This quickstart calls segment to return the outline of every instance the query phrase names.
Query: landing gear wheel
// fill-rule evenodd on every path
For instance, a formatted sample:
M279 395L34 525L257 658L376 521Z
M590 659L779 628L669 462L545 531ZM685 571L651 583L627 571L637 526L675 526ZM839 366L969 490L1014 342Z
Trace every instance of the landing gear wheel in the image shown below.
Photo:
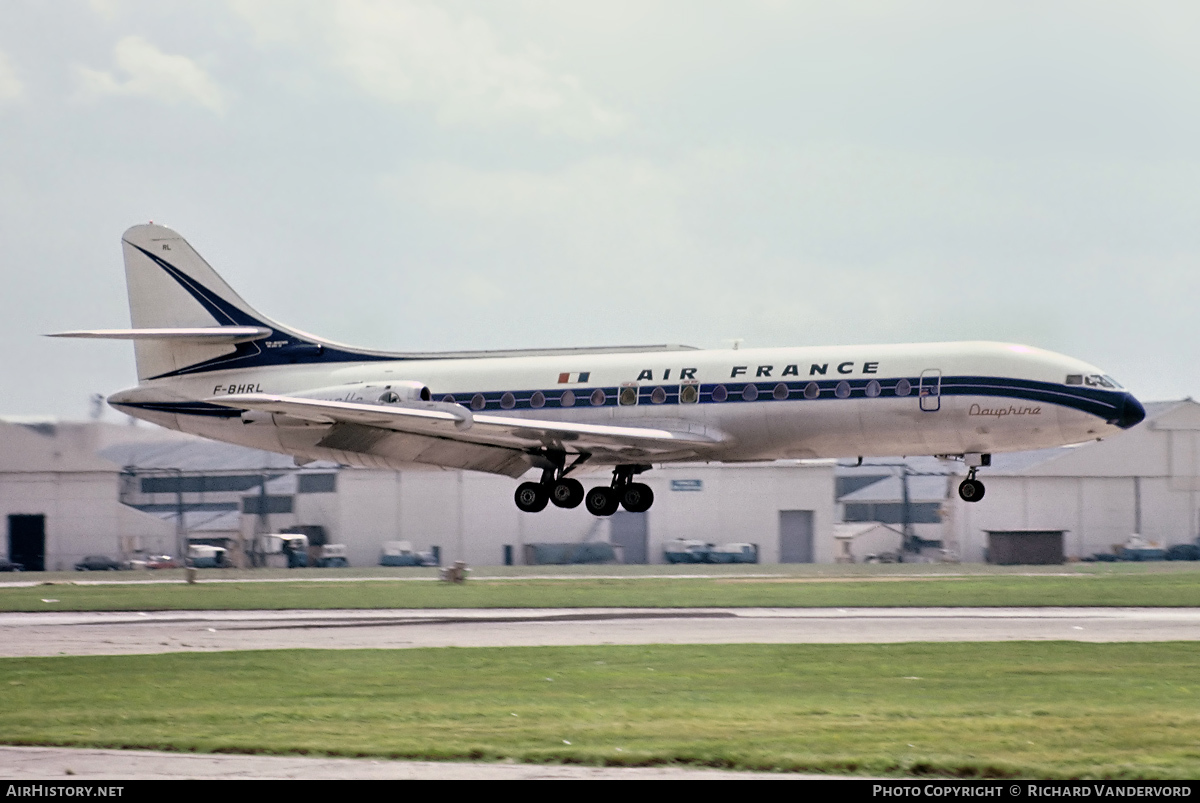
M622 489L620 497L621 504L628 512L639 513L647 511L652 505L654 500L654 494L649 486L641 483L630 483Z
M587 492L584 502L588 511L597 516L611 516L619 508L619 501L617 493L612 489L606 486L598 486Z
M583 486L579 481L572 478L561 478L550 487L549 496L551 502L559 508L575 508L583 501L585 493Z
M547 506L549 500L549 496L544 486L535 482L525 482L518 486L514 496L514 500L518 509L524 512L539 512Z
M985 489L983 483L974 479L967 479L961 482L958 489L959 496L964 502L973 503L980 501L984 497Z

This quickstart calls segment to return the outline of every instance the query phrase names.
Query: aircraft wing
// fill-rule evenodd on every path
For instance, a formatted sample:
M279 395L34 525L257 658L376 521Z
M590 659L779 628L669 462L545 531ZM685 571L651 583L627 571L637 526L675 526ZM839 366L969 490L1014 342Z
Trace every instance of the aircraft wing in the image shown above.
M208 402L332 427L317 446L380 455L405 451L404 435L425 442L433 439L442 442L436 452L456 455L451 459L413 460L519 476L533 463L525 458L545 448L572 454L584 453L604 458L604 462L649 462L669 456L674 459L701 454L724 441L723 436L683 421L641 426L614 426L512 416L475 414L463 405L438 402L424 402L389 405L323 400L281 395L255 393L212 397Z

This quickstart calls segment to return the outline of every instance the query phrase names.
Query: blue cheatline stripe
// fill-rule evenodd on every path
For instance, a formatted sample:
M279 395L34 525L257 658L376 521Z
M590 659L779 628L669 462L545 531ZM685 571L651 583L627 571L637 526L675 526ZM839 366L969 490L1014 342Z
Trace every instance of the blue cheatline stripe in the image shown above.
M707 383L698 385L698 404L727 404L772 403L779 401L810 402L876 398L884 399L911 398L915 403L919 394L919 378L890 378L877 380L859 378L784 382ZM1058 405L1091 414L1108 421L1118 417L1126 396L1124 392L1011 378L966 376L942 378L939 394L945 396L977 396ZM559 388L544 390L484 391L449 394L433 393L434 400L456 402L477 411L578 409L619 406L620 385L597 388L573 388L575 403L569 406L562 403L564 391ZM216 417L234 417L241 413L236 409L206 402L160 402L156 403L128 403L123 406L183 414ZM679 399L681 385L638 385L639 406L662 407L683 404ZM652 402L652 395L659 386L666 392L666 400L660 404ZM590 397L598 389L604 392L604 404L593 405ZM786 386L788 396L777 400L773 394L779 384ZM868 385L878 380L879 396L867 396ZM513 407L503 408L501 399L510 392L514 400ZM724 401L714 401L714 392L723 387L728 395ZM751 401L742 396L748 387L754 387L758 396ZM533 407L532 399L538 392L545 398L542 407ZM817 385L817 395L811 399L804 394L810 384ZM908 382L909 392L901 395L896 389L904 382ZM838 386L845 383L849 393L839 398ZM484 406L476 408L472 402L477 395L483 398Z
M1121 392L1011 378L983 377L943 377L939 393L945 396L982 396L1053 404L1083 411L1109 420L1118 414L1125 394ZM812 401L873 398L866 394L871 378L821 380L708 383L698 385L700 404L733 404L785 401ZM463 392L452 394L434 394L435 399L452 400L470 407L475 396L481 396L485 402L480 411L514 409L568 409L561 402L563 391L559 389ZM680 385L647 385L638 385L638 405L663 406L679 404ZM920 377L879 379L879 398L918 397L920 390ZM591 405L591 394L598 388L573 388L575 403L569 407L579 408L619 406L620 386L599 387L605 394L604 404ZM653 391L661 386L667 397L661 405L652 401ZM546 400L542 408L535 408L529 403L535 393L541 393ZM516 402L512 408L502 408L501 397L511 392ZM773 392L780 383L787 388L787 397L776 400ZM724 401L714 401L713 392L723 387L728 395ZM818 394L810 400L804 393L809 384L816 384ZM748 387L754 387L758 394L752 401L742 396ZM908 394L896 393L902 381L909 384ZM845 383L849 394L838 397L838 386Z
M151 411L195 416L225 418L240 417L242 410L204 402L120 402L114 406L133 408Z

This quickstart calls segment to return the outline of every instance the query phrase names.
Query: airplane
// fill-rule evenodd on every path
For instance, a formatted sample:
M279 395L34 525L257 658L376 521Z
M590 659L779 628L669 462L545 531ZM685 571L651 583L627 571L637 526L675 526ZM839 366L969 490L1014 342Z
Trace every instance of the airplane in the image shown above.
M132 226L122 238L132 329L66 331L50 336L133 340L139 384L107 398L115 409L165 427L294 457L298 466L321 459L358 467L400 469L417 464L519 477L540 469L539 479L520 483L513 498L521 512L584 506L595 516L647 511L655 501L650 487L634 479L657 464L686 461L733 463L785 459L934 455L963 461L968 473L957 489L964 502L978 502L986 491L976 471L990 464L992 453L1055 447L1104 438L1139 424L1146 414L1138 400L1102 370L1076 359L1025 345L987 342L703 350L678 345L412 353L371 351L332 342L277 323L252 309L175 230L153 224ZM611 481L586 489L574 475L611 467Z

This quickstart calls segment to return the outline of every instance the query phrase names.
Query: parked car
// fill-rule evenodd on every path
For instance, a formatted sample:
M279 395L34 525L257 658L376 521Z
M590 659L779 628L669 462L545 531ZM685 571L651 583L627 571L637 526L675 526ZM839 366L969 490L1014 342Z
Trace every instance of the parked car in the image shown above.
M77 563L74 567L76 571L116 571L122 568L118 562L104 555L90 555L85 557L83 561Z
M1195 561L1200 560L1200 547L1195 544L1177 544L1170 547L1166 553L1166 560L1173 561Z
M437 558L431 551L425 552L414 551L410 541L390 541L383 543L380 565L385 566L435 566L439 564Z
M182 564L171 556L167 555L151 555L146 558L146 569L164 569L179 568Z
M7 572L19 572L24 570L23 564L13 562L4 558L0 558L0 571Z
M713 547L708 553L708 563L758 563L758 551L756 545L748 543L731 543Z
M688 539L673 539L664 543L664 556L668 563L703 563L708 562L709 552L713 545L700 540Z
M227 553L226 548L199 544L191 544L188 549L188 558L193 568L224 568L228 566Z
M342 544L329 544L321 547L316 561L317 566L323 568L343 568L349 566L348 559L348 550L346 545Z

